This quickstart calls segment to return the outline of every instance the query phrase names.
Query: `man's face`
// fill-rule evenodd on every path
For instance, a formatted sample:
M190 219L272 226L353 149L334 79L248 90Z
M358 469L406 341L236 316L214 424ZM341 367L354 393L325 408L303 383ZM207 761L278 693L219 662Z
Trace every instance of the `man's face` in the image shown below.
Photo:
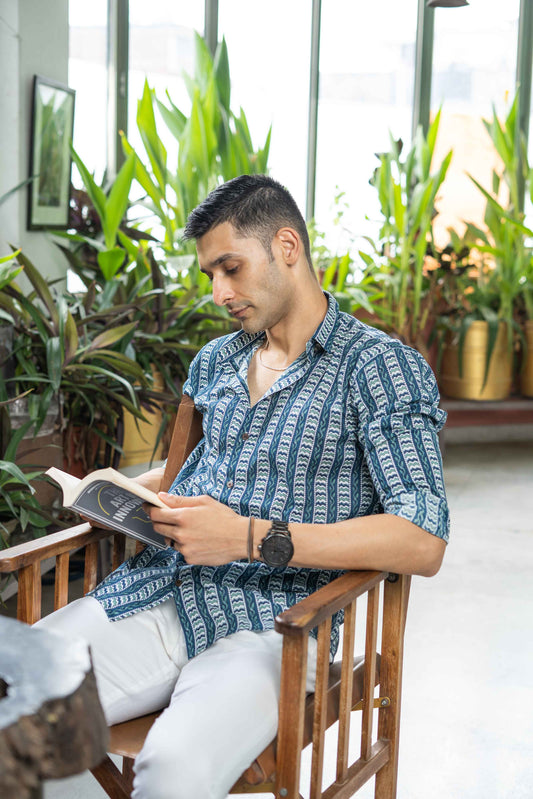
M217 305L226 307L229 313L240 322L244 331L254 333L271 328L286 316L290 304L292 288L287 276L285 264L277 260L275 241L272 261L260 242L254 238L245 238L238 235L230 223L222 223L196 241L200 268L212 280L213 298Z

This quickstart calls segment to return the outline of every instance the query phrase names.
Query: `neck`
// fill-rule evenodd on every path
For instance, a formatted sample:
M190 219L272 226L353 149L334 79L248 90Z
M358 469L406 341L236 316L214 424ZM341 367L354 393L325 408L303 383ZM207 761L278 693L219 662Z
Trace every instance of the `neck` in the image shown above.
M317 282L316 287L299 292L292 305L291 310L287 316L272 328L266 330L266 337L265 348L270 350L276 356L276 361L270 365L274 366L288 364L297 358L304 350L307 343L325 317L328 306L327 299Z

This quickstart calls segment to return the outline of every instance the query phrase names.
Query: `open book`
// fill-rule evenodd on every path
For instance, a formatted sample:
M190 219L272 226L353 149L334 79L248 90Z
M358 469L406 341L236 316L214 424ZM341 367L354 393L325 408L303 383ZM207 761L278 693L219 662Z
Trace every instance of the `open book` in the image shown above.
M143 503L149 503L162 508L167 507L155 493L117 471L111 468L100 469L80 479L52 466L46 472L62 489L64 506L74 509L83 516L94 522L121 532L146 543L164 550L167 546L163 536L154 531L151 520L142 507Z

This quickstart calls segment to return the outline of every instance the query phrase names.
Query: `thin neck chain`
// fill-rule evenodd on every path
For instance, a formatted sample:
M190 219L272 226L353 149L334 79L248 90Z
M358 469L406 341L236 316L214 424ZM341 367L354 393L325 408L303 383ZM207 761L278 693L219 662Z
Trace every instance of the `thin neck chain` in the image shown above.
M258 351L259 355L259 358L261 365L269 370L277 372L284 372L288 367L286 366L282 368L277 368L269 366L263 362L262 355L263 347L260 347Z

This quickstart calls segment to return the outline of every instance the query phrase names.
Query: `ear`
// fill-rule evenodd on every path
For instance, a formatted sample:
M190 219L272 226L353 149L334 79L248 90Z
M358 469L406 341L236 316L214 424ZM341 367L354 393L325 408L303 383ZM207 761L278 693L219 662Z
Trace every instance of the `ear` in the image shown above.
M302 245L298 233L293 229L289 227L284 227L279 230L273 240L273 244L278 250L279 254L288 266L294 265L302 253Z

